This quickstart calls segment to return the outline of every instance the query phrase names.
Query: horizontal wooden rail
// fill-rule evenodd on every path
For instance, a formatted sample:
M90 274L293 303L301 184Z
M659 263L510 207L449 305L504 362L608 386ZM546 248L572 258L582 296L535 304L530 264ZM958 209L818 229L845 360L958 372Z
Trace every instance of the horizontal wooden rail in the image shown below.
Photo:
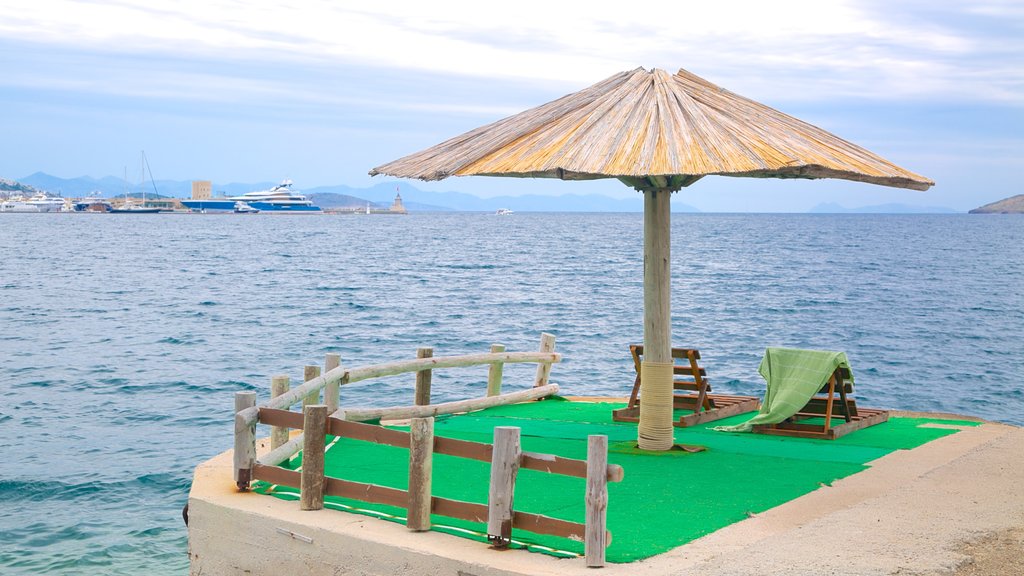
M533 362L547 364L560 362L562 358L561 354L553 352L503 352L501 353L484 353L458 356L436 357L406 360L349 369L341 366L328 371L272 399L258 407L241 410L237 414L241 425L246 426L255 423L259 408L286 409L328 385L336 383L343 385L369 379L442 368L467 367L497 363L529 363Z
M402 420L414 418L432 417L440 415L481 410L492 407L536 400L557 394L559 390L558 384L550 384L545 386L494 396L490 396L437 404L393 407L383 408L341 408L334 416L350 421L363 421L380 419L385 420Z
M403 490L365 483L355 482L327 477L325 483L324 494L365 502L393 506L399 508L406 508L408 504L408 493ZM549 517L537 514L515 511L513 517L513 527L536 533L552 535L582 541L585 531L584 524ZM488 509L486 505L436 497L431 497L431 512L443 516L474 522L483 523L487 522ZM254 478L274 484L294 487L299 485L301 472L284 469L279 467L257 464L254 468Z
M485 353L457 356L433 357L393 362L364 367L355 368L348 371L348 377L345 383L352 383L363 380L433 369L476 366L497 363L542 363L547 364L560 362L562 358L561 353L549 352L502 352L500 353Z
M274 466L279 465L290 458L302 449L304 438L304 433L291 438L288 442L287 442L256 460L257 463L265 465Z
M328 434L359 440L408 449L410 445L409 434L403 431L390 429L377 425L346 421L335 417L329 417L327 425ZM549 454L523 452L520 459L520 468L581 478L587 478L587 461L567 458ZM434 453L448 455L487 462L491 462L492 446L488 444L435 436L433 445ZM303 429L303 414L296 412L264 408L259 408L259 423L296 429ZM620 465L610 464L607 467L607 481L612 482L620 482L624 477L624 470ZM274 463L270 453L259 460L260 464L273 466L282 462L283 458ZM296 443L301 446L301 441Z

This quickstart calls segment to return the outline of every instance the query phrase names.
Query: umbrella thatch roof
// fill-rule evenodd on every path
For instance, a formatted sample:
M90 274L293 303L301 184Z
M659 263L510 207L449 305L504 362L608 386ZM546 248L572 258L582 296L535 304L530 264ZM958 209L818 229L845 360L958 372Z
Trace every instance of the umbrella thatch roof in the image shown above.
M638 189L661 188L679 189L707 175L791 178L836 178L925 191L935 183L819 128L721 88L682 69L674 76L662 70L640 69L619 73L593 86L538 107L476 129L432 147L373 169L370 173L429 180L468 175L544 177L577 180L615 177Z

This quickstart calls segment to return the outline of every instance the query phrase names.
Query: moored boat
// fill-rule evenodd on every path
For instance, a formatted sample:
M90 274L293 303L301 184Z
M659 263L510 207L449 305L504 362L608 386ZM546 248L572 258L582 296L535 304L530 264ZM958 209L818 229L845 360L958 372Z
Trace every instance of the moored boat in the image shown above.
M161 209L133 203L129 202L117 207L111 208L108 212L113 213L124 214L128 213L135 214L150 214L159 213Z
M293 182L289 180L285 180L280 184L268 190L248 192L242 195L218 198L182 200L182 204L194 212L233 212L239 202L261 212L288 213L319 213L323 211L304 195L291 189Z
M146 187L145 176L149 167L144 150L141 154L140 172L141 204L137 204L130 198L126 188L124 201L121 205L112 207L109 213L128 214L152 214L161 212L160 208L148 206L146 200ZM156 191L155 183L150 170L149 175L155 191Z
M107 199L102 197L102 193L98 191L94 191L85 197L81 198L73 203L73 209L77 212L96 212L103 213L110 212L112 208L111 202Z
M0 203L0 212L24 213L60 212L65 204L65 199L59 197L49 196L44 193L39 193L29 198L21 197L16 197Z

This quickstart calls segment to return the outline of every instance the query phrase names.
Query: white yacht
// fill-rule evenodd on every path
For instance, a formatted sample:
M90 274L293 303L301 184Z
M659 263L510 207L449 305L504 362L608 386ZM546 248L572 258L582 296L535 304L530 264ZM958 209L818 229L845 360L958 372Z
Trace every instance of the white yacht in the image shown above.
M12 198L0 204L0 212L25 213L60 212L65 204L65 198L49 196L44 193L39 193L29 198L21 197Z

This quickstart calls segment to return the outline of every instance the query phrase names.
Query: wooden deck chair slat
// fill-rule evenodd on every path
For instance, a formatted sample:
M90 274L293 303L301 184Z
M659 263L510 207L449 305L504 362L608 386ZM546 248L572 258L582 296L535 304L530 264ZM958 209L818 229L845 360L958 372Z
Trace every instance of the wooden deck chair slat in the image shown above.
M694 413L682 416L673 425L682 427L689 426L755 410L759 404L758 399L753 397L712 394L707 378L707 370L698 364L700 357L700 350L689 348L671 348L671 356L675 361L673 368L674 379L673 390L692 392L688 394L673 394L673 408L690 410ZM639 344L630 345L630 350L636 375L627 408L613 411L613 419L617 421L639 422L639 414L641 371L643 346Z

